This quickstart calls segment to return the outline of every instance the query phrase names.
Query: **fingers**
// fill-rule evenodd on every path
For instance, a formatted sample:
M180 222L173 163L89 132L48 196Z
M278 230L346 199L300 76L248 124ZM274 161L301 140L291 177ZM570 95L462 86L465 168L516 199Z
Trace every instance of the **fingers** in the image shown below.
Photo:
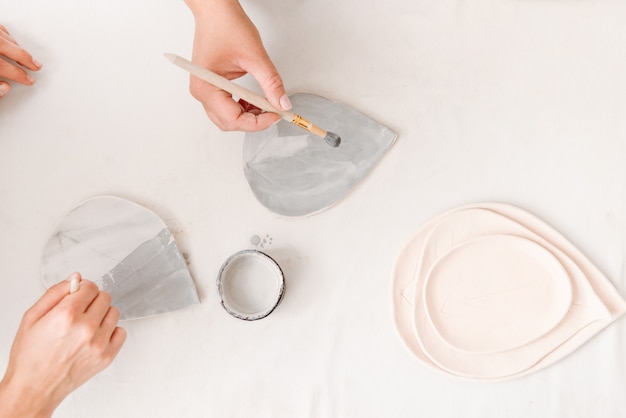
M248 132L259 131L267 128L281 118L276 113L264 113L257 109L251 109L251 111L244 111L243 107L234 101L230 97L226 100L215 100L208 104L204 105L205 111L210 119L222 130L227 131L239 131Z
M29 311L28 318L32 323L27 322L26 316L18 331L11 353L10 368L14 374L31 376L24 379L30 389L32 382L44 382L45 393L34 389L32 394L40 394L44 397L53 396L60 400L94 375L108 366L117 355L126 338L126 332L117 326L120 316L119 310L111 306L111 296L106 292L100 292L96 284L87 280L83 280L75 293L70 293L70 282L81 275L75 274L66 280L51 287Z
M12 42L17 45L19 45L15 39L10 35L8 31L4 26L0 25L0 37L4 38Z
M63 305L78 313L85 313L93 302L101 293L97 285L89 280L82 280L78 289L76 292L70 295L62 301L59 305Z
M34 84L35 80L24 68L34 71L38 71L42 66L39 62L34 59L29 52L19 46L15 39L9 33L4 26L0 26L0 77L22 84L30 86ZM8 93L10 86L5 82L0 83L0 98Z
M89 347L96 350L101 361L100 366L106 367L111 363L121 348L126 338L126 331L117 326L120 318L120 313L118 309L111 305L112 299L109 293L105 291L99 291L96 285L88 281L83 281L79 290L76 294L70 295L68 299L75 296L82 292L84 293L84 299L72 301L75 304L83 303L87 300L91 299L84 313L83 319L88 326L90 333L89 337L90 342ZM91 298L92 289L95 289L95 297ZM80 312L80 307L76 309Z
M106 351L104 354L106 358L107 358L109 362L115 358L119 352L126 339L127 334L125 328L116 327L111 335L110 342Z
M41 68L41 64L33 58L31 54L17 44L14 39L9 36L0 36L0 55L4 56L29 69L35 71L39 70Z
M99 291L96 285L89 281L84 280L76 293L69 296L65 299L71 301L76 311L82 313L80 321L88 324L90 347L94 348L99 352L105 366L111 362L121 347L125 339L125 331L118 331L119 327L117 327L120 317L120 313L118 309L111 305L112 299L110 294L105 291ZM81 310L86 301L90 301L86 307L84 314ZM74 300L70 299L80 296Z
M279 115L272 113L261 113L257 107L245 107L241 104L234 101L230 94L192 76L190 90L196 99L202 103L207 115L216 125L220 129L226 131L240 131L249 132L265 129L280 119Z
M105 291L100 291L93 300L85 312L89 318L97 324L101 324L111 307L111 303L112 299L109 293Z
M33 322L42 317L61 302L69 293L70 283L70 279L76 275L80 278L80 273L73 273L68 279L58 283L48 289L44 295L27 311L24 317L27 320Z
M292 106L286 93L282 79L280 75L267 55L263 60L250 63L248 67L250 75L251 73L259 84L269 102L280 110L289 110Z
M119 322L120 314L119 310L115 307L111 306L106 312L102 319L96 338L98 339L102 339L107 342L110 342Z
M10 91L11 87L9 83L2 81L0 81L0 100L3 97Z
M260 115L263 111L259 108L254 105L249 103L243 99L239 99L238 103L242 108L244 112L248 112L253 114L256 115Z
M94 336L94 342L96 346L105 347L102 356L106 366L116 357L126 339L126 331L122 328L117 326L120 316L119 310L112 306L107 311L103 318L99 328Z
M100 340L105 344L109 344L115 333L120 317L120 313L118 309L111 305L112 299L111 295L105 291L100 291L89 306L85 313L91 323L96 324L97 330L94 335L94 340ZM119 336L115 338L120 338Z
M0 76L9 80L17 82L21 84L29 86L33 85L35 81L33 77L24 70L18 66L11 63L5 60L0 59Z

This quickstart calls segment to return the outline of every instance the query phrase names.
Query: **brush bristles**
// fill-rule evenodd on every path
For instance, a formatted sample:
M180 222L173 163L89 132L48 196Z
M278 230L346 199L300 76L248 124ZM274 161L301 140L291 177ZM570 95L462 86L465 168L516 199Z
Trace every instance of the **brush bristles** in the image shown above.
M332 132L327 132L325 137L324 138L327 144L328 144L333 147L337 147L339 146L341 142L341 138L336 134Z

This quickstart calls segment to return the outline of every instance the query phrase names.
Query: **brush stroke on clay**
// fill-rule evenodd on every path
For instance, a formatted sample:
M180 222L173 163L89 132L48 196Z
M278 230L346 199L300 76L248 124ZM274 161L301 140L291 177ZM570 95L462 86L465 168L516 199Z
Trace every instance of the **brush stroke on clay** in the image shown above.
M253 193L262 204L273 212L287 216L304 216L324 210L340 201L372 171L395 141L396 135L393 131L370 118L344 105L311 94L295 94L289 97L295 110L304 114L315 124L319 124L341 136L341 145L336 148L330 147L323 140L284 121L280 121L264 131L246 133L243 150L244 173Z

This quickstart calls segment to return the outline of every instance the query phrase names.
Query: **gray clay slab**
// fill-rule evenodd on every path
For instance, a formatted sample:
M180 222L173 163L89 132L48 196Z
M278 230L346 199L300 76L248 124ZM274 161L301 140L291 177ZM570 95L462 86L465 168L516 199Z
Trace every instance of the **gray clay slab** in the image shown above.
M245 137L243 151L244 172L251 189L258 200L271 211L286 216L303 216L324 210L340 201L371 172L395 141L397 135L388 128L349 107L315 95L298 93L290 96L294 111L326 130L338 134L341 138L341 145L336 148L330 147L323 139L308 133L304 130L282 120L264 131L247 133Z
M130 201L112 196L100 196L83 202L69 212L61 221L47 243L42 258L41 264L44 283L48 287L64 279L74 271L78 271L86 279L96 282L101 289L111 293L113 303L120 311L122 320L152 316L184 308L199 303L197 292L185 261L165 223L151 211Z

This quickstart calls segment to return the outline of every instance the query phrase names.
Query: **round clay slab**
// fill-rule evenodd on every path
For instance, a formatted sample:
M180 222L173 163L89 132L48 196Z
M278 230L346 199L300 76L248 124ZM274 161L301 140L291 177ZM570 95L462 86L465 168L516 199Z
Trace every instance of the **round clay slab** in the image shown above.
M42 275L45 285L49 287L66 278L71 273L78 270L84 278L94 282L111 295L114 305L119 309L122 319L134 319L157 315L184 308L200 302L186 262L166 224L153 212L131 201L113 196L98 196L80 203L68 212L59 223L46 244L41 262Z

